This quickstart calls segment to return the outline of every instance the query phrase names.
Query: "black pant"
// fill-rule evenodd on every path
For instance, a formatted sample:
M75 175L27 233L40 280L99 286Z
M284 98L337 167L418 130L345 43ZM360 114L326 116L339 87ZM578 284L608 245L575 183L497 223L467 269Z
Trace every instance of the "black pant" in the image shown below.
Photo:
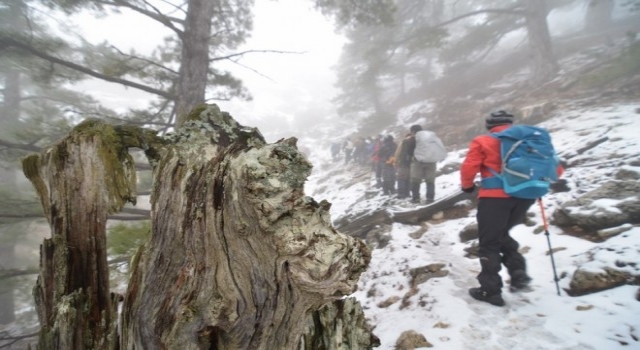
M520 270L526 272L526 263L524 257L518 252L519 244L509 234L510 229L516 225L523 223L528 210L535 201L531 199L507 198L480 198L478 201L477 216L479 239L479 254L481 266L481 271L477 278L483 290L490 294L500 293L503 285L499 272L503 263L511 277L515 271Z

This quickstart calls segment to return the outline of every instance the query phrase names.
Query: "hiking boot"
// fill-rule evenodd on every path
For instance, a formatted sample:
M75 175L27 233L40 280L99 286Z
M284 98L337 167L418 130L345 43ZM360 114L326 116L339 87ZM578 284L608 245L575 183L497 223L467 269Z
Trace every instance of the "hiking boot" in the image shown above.
M411 203L418 204L420 203L420 200L418 199L412 198L411 201Z
M430 198L426 199L426 203L425 201L426 204L430 204L434 202L434 199L428 199Z
M529 285L532 280L526 273L525 271L521 270L517 270L512 274L510 284L510 289L513 293L513 291L524 291L529 289Z
M478 287L479 288L469 288L469 295L475 299L481 301L486 302L495 306L504 306L505 303L500 293L490 295L485 291Z

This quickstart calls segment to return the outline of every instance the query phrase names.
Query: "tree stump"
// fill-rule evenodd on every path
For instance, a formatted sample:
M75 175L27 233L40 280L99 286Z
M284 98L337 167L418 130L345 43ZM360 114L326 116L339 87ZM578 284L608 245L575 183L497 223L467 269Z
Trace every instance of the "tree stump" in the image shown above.
M117 336L115 326L117 318L116 305L112 300L109 289L106 241L106 223L108 214L119 211L126 202L135 202L135 187L136 179L133 160L121 142L113 127L91 120L79 124L64 140L40 154L31 155L23 160L23 171L36 189L52 232L52 238L46 239L41 247L41 268L34 291L36 307L41 326L38 349L111 349L117 347Z
M187 122L174 134L161 139L149 130L130 127L114 127L95 121L83 122L63 141L40 154L27 157L23 163L24 172L36 187L54 236L43 244L41 270L35 293L42 327L38 348L47 349L305 349L307 325L324 305L331 304L354 291L359 277L369 264L370 252L362 241L336 231L330 224L328 201L319 203L304 195L303 187L312 166L297 149L295 137L267 145L257 129L244 127L215 105L198 107L190 115ZM116 328L116 303L109 294L106 248L106 221L108 215L121 210L126 201L135 202L135 168L127 150L130 146L144 149L153 168L154 182L151 197L151 238L138 251L131 263L131 274L124 300L118 334ZM349 304L350 318L359 317L355 327L345 320L340 331L333 325L335 334L355 332L340 341L326 341L326 349L334 349L334 344L357 342L351 348L374 346L361 339L374 339L357 302Z

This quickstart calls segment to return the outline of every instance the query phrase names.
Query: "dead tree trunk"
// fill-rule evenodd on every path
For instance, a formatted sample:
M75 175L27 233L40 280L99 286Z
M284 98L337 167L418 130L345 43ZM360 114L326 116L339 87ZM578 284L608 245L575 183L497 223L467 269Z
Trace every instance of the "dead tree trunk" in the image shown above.
M151 197L152 234L149 242L140 250L132 264L132 273L123 307L121 349L299 349L307 317L324 305L354 291L358 277L370 261L370 252L361 241L337 232L330 224L328 202L317 203L304 195L303 187L312 167L297 149L295 138L267 144L256 129L243 127L213 105L192 112L188 122L174 136L154 170L154 186Z
M308 319L307 328L303 337L301 349L352 350L370 349L379 346L380 342L379 338L372 334L370 325L366 321L364 313L359 303L354 297L349 298L340 299L326 305L319 310L314 312Z
M179 132L164 139L157 138L154 132L140 128L113 127L94 121L83 122L63 141L40 154L27 157L23 162L23 171L36 188L52 230L52 237L43 243L40 276L34 291L41 327L38 349L307 349L306 327L321 308L355 291L357 279L370 262L371 254L362 241L337 232L330 224L328 202L317 203L302 192L312 166L297 149L295 138L267 145L257 129L243 127L215 106L204 106L193 111ZM127 147L143 148L154 168L154 186L151 198L152 237L139 251L131 265L132 272L122 310L119 335L116 329L116 304L109 293L106 245L106 223L108 215L121 210L126 201L135 202L135 167ZM344 344L352 349L376 347L370 327L366 327L360 303L351 303L339 330L332 325L343 341L326 341L328 349L337 349L334 344ZM334 333L316 329L313 334L325 337Z
M41 326L38 349L110 349L118 347L115 325L117 319L116 306L110 295L106 249L106 227L107 215L120 210L126 201L135 201L135 172L132 158L121 145L113 128L95 121L86 121L75 128L69 136L43 153L29 156L23 160L23 171L36 189L52 231L52 238L46 239L41 247L41 268L34 291L36 306Z
M337 232L330 224L328 202L317 203L303 194L303 187L312 167L297 149L295 138L267 145L257 129L243 127L215 106L204 106L193 111L177 134L159 140L152 131L137 128L113 127L93 121L82 123L63 141L40 154L27 157L23 163L24 172L36 188L54 235L43 243L41 272L35 291L37 307L42 326L38 348L47 349L308 349L308 325L321 308L353 292L358 278L370 261L370 252L362 241ZM136 253L121 315L120 334L116 331L116 304L109 294L105 228L108 215L122 209L125 202L135 200L135 164L126 151L129 146L144 149L154 169L154 185L151 198L152 238ZM376 345L358 302L350 304L339 331L336 323L329 325L337 332L323 331L314 326L313 336L323 335L325 349L368 348ZM326 340L331 333L342 337L341 341Z

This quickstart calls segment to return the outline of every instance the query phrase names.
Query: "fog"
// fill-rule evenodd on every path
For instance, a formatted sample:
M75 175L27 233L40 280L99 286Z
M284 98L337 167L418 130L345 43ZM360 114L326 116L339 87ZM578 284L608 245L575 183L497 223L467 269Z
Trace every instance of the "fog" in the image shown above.
M279 138L296 134L308 127L309 121L327 118L336 112L330 100L337 94L333 68L337 63L345 38L336 32L332 21L313 8L311 2L291 0L257 0L254 9L254 28L247 42L238 48L237 52L249 52L233 62L223 61L216 65L221 69L228 70L241 79L253 97L252 101L211 101L230 113L240 122L246 125L258 127L271 143ZM141 20L140 16L130 11L124 11L120 14L97 19L88 13L78 16L73 21L86 39L95 44L107 41L124 51L134 49L143 53L151 53L169 32L167 28L151 20ZM123 114L129 108L144 108L154 96L144 92L117 84L91 79L76 85L78 90L92 93L107 106Z
M601 5L613 4L611 10L594 11L587 0L547 1L555 7L547 16L532 16L539 1L522 1L518 7L465 16L490 6L511 5L513 1L437 1L415 0L396 1L393 26L383 21L386 13L357 13L364 7L315 10L313 0L255 0L252 34L242 46L217 50L217 57L244 53L227 60L213 61L212 69L231 72L233 77L218 75L231 87L236 77L253 97L249 102L235 98L213 99L216 89L211 87L204 93L208 103L216 103L242 124L258 128L270 143L290 135L300 138L299 145L316 169L323 167L330 143L383 134L401 138L412 123L437 131L449 149L464 148L472 135L485 131L478 121L491 111L507 108L523 119L545 116L559 106L599 103L601 109L615 99L638 101L639 77L640 0L598 1ZM59 10L51 10L39 2L0 0L0 34L11 33L0 37L0 146L1 164L0 209L4 225L0 232L0 269L37 268L38 246L49 232L39 204L21 171L21 158L47 147L66 134L72 125L86 117L114 117L100 109L100 104L120 114L114 124L133 116L132 108L151 120L150 126L161 130L175 111L161 103L176 104L175 92L182 58L179 52L164 52L171 59L168 70L145 70L156 63L135 66L129 76L157 88L167 95L155 95L118 83L89 78L77 82L79 72L32 53L37 50L102 72L119 71L106 52L85 52L86 42L95 45L108 43L124 54L134 49L140 54L151 54L169 36L178 36L166 26L127 9L98 18L87 12L68 15ZM15 283L15 310L18 319L9 331L37 329L30 291L36 276L32 273ZM30 4L28 14L37 14L39 21L23 21L27 16L11 16L11 4ZM94 96L99 106L57 88L61 86ZM30 36L32 30L58 35L76 45L69 48L43 34ZM370 176L370 168L361 168L356 176ZM42 29L44 24L66 25L59 29ZM19 44L26 42L34 45L31 52ZM357 2L336 2L346 6ZM216 51L218 42L208 46Z

